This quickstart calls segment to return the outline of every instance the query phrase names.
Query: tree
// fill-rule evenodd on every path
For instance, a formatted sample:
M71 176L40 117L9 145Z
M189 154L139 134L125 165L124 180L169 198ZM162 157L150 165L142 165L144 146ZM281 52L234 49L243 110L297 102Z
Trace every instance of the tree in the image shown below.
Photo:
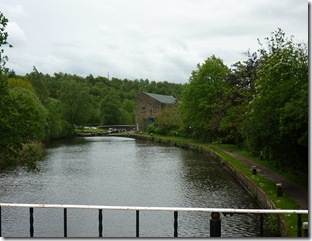
M280 168L288 168L304 170L307 166L308 148L308 60L307 47L303 44L295 44L292 37L288 38L282 30L280 29L274 32L270 38L266 38L267 47L263 47L259 50L260 56L260 60L256 88L257 94L250 105L248 131L248 139L250 146L255 152L264 151L267 157L275 161L276 165Z
M121 112L119 108L120 107L120 103L119 102L117 97L116 99L116 93L114 92L110 92L109 94L104 97L100 103L99 107L101 115L102 123L105 125L112 125L121 124Z
M0 48L1 46L0 53L0 74L2 74L8 71L5 67L6 62L8 61L8 57L4 54L4 49L1 47L6 46L12 47L12 45L8 43L8 34L5 30L6 27L9 21L8 20L1 11L0 13Z
M23 145L35 140L42 141L45 137L47 124L46 120L47 116L46 110L37 97L34 92L23 88L17 87L10 90L8 97L2 100L4 105L0 113L0 129L1 133L0 148L0 162L10 163L18 157L19 157L19 153L22 149Z
M47 119L48 126L46 132L46 137L47 140L60 138L61 137L65 137L71 134L72 129L64 119L62 119L62 113L61 104L60 100L59 100L52 98L48 98L45 103L46 103L45 106L47 110L48 114Z
M89 92L88 94L88 89L81 84L79 84L70 76L66 77L68 78L63 79L58 95L61 102L62 112L62 118L70 124L81 125L86 125L91 117L91 111L92 107Z
M28 141L35 140L42 141L45 137L45 129L47 125L46 119L47 117L47 112L46 110L37 97L34 92L23 88L15 88L10 91L10 94L13 108L10 117L10 121L14 130L19 138L21 143L27 143Z
M168 106L163 108L158 115L156 119L156 122L158 125L157 133L168 135L177 135L179 134L179 130L182 126L182 120L180 111L179 106L177 103L176 105Z
M222 141L227 143L231 143L241 145L243 144L245 136L245 130L247 114L248 110L248 106L253 97L255 93L255 82L257 78L257 70L259 61L256 53L251 54L247 52L248 59L242 63L238 62L232 65L232 71L227 76L225 82L226 87L224 91L222 99L222 103L224 110L224 116L222 119L220 126L220 130L222 133Z
M134 113L135 105L133 100L128 100L128 99L124 101L123 102L121 106L122 118L121 124L134 124L135 122L135 115Z
M8 118L9 112L9 108L10 100L8 88L8 80L6 76L4 76L5 69L5 65L8 59L8 58L5 54L4 56L4 51L3 46L7 45L12 46L7 42L8 34L5 30L6 26L7 26L8 20L3 14L4 13L0 12L0 48L1 46L0 53L0 133L1 137L0 144L0 149L1 149L5 146L7 141L4 137L5 134L6 136L7 131L6 127L10 124Z
M187 127L191 127L195 132L196 136L207 140L211 140L217 137L220 123L220 102L225 86L225 79L229 71L228 67L223 62L220 58L218 58L213 55L202 64L197 64L197 70L192 71L192 74L189 80L189 84L186 86L182 96L182 101L181 108L183 121Z
M20 78L9 78L8 81L8 85L9 89L12 89L18 87L22 88L27 89L35 93L35 91L31 83L28 81L24 79Z
M32 85L36 92L41 102L43 103L48 99L49 95L49 90L47 84L46 76L45 76L34 67L33 66L33 71L29 74L26 75L26 77Z

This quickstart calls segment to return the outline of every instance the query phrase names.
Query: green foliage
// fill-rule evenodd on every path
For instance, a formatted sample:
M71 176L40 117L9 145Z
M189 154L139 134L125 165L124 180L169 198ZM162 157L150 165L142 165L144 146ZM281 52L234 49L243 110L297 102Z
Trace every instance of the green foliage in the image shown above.
M0 47L7 46L12 47L12 45L8 43L8 34L5 30L6 27L9 21L8 20L1 11L0 14ZM7 72L8 70L5 66L6 62L8 61L8 57L4 54L4 50L2 47L0 50L0 74L3 74Z
M169 106L162 109L160 112L157 117L157 125L158 123L157 133L165 135L171 134L176 135L179 133L179 129L181 128L182 124L182 119L179 107L179 105L172 105L174 106Z
M154 133L152 134L158 133L158 128L155 128L154 123L150 123L152 124L149 124L147 128L147 131L149 134Z
M61 110L62 118L66 121L71 124L82 125L86 125L91 115L91 110L92 106L91 105L90 96L87 88L80 85L74 80L70 78L65 78L62 83L60 89L58 93L62 108Z
M278 215L274 214L270 214L272 215L267 215L267 216L264 220L264 228L266 231L270 233L266 235L269 237L278 237L280 236L279 219Z
M260 64L258 70L258 77L256 83L257 94L250 105L249 118L247 134L250 147L256 152L264 150L267 158L274 160L277 166L283 168L301 169L302 170L307 169L308 147L308 58L306 46L301 44L295 44L292 39L286 38L284 33L279 29L271 38L267 38L267 48L260 49Z
M47 121L48 125L46 131L46 140L57 139L55 138L65 137L71 134L73 129L70 124L69 124L62 118L61 109L61 103L58 99L48 98L45 103L45 108L46 108L48 112Z
M9 78L8 81L8 87L11 89L18 87L30 90L30 91L35 92L35 91L31 83L28 81L24 79L20 78Z
M183 93L181 108L182 116L186 126L191 126L195 132L197 137L207 140L211 140L217 136L219 127L221 110L219 101L225 88L225 78L229 71L226 65L224 65L222 60L214 56L209 58L202 64L197 64L197 70L192 72L189 83L186 87Z
M255 54L247 53L248 59L242 63L238 62L233 65L231 71L224 65L221 60L213 56L207 59L204 64L197 64L197 70L193 71L188 84L183 91L181 109L185 131L190 136L212 142L236 144L247 147L256 157L262 151L264 158L273 162L275 167L284 171L303 172L307 174L308 166L308 57L306 44L295 44L293 37L287 38L283 30L279 29L266 39L266 46L260 43L261 47Z
M46 79L48 77L46 76L45 76L36 69L36 67L33 67L33 71L29 74L26 75L27 80L30 82L35 90L35 91L41 102L45 103L44 102L49 96L49 92Z
M11 126L16 134L21 140L21 143L26 143L32 140L36 140L40 141L45 139L45 131L47 114L46 110L37 97L34 93L26 89L20 88L15 88L10 91L11 103L11 114L13 111L14 115L12 113L9 118L12 124Z
M102 123L106 125L119 124L121 124L121 112L119 108L120 103L116 94L116 93L111 92L111 93L105 96L100 103L100 105L99 107L102 119Z
M222 140L227 143L235 143L241 145L244 141L244 133L243 131L246 124L246 120L247 116L248 106L253 97L255 93L255 81L257 76L256 71L258 66L258 62L256 53L253 54L247 53L248 57L248 60L242 63L238 62L232 66L232 72L226 76L226 87L222 97L222 103L223 107L224 115L221 121L219 129L221 133Z
M36 140L40 141L44 140L46 134L45 129L47 124L46 120L47 116L47 112L33 91L24 88L16 87L7 92L5 95L2 95L0 109L0 131L1 135L0 146L0 163L9 162L14 159L18 158L19 154L24 144L30 143L31 141ZM1 81L5 81L5 79L2 75Z
M26 164L28 170L31 171L37 171L39 170L37 164L42 158L44 156L45 152L44 147L40 142L36 142L32 141L32 142L25 145L23 145L23 147L19 154L20 158L18 159L18 163L21 163Z

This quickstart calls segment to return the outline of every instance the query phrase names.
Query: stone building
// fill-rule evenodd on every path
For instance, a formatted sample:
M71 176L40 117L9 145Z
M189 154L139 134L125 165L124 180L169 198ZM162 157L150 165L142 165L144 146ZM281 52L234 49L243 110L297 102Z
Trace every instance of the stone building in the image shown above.
M136 97L135 108L135 118L137 131L146 131L149 124L155 121L160 110L169 105L173 105L173 104L177 103L177 99L172 96L155 94L143 92L142 92Z

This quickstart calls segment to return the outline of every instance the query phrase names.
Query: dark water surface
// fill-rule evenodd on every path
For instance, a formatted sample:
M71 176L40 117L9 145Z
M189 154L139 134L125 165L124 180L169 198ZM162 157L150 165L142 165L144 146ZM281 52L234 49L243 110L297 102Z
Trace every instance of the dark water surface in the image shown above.
M54 143L47 151L47 155L43 161L39 163L40 172L28 172L21 168L8 172L0 173L0 202L17 203L70 204L124 206L173 207L226 208L260 208L231 175L223 169L220 163L209 159L207 155L181 149L176 147L166 146L128 138L116 137L91 137L89 138L77 138L71 141ZM173 212L140 211L140 237L173 237ZM98 210L68 209L68 237L98 237ZM104 211L103 215L104 237L135 237L135 211ZM34 209L34 237L63 237L63 209ZM235 215L231 217L222 215L222 237L257 237L259 232L259 222L257 215ZM2 237L29 237L29 208L2 208ZM210 213L179 212L179 237L209 237L209 227Z

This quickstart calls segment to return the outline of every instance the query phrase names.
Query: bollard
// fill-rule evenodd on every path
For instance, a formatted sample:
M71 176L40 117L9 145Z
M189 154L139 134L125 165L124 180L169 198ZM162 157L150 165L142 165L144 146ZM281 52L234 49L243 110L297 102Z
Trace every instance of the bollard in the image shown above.
M210 237L221 237L221 224L220 213L216 212L212 212L211 214L210 227Z
M276 189L277 197L282 197L283 195L283 188L281 183L277 183L276 185Z
M303 237L309 237L308 230L309 227L307 226L309 226L308 223L309 222L303 222L302 226L303 230Z
M256 166L252 166L252 175L257 175L257 171Z

